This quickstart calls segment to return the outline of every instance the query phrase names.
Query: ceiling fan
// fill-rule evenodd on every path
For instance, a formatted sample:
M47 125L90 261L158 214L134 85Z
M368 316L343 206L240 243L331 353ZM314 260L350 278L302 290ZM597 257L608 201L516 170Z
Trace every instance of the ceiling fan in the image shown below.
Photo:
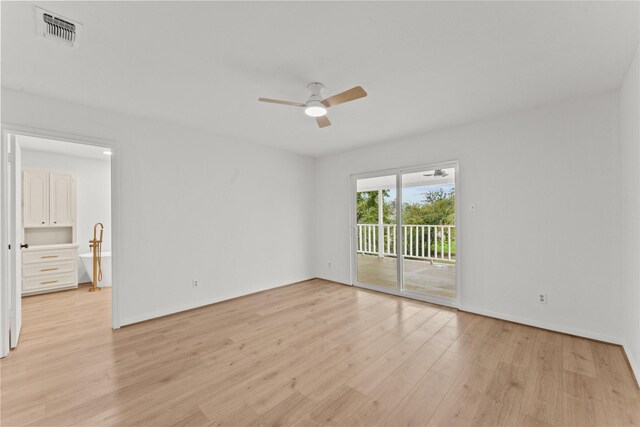
M259 98L259 102L263 102L287 105L298 107L303 107L305 112L308 116L315 117L318 125L321 128L331 125L331 123L326 115L327 108L362 98L368 96L362 87L357 86L336 95L323 99L323 94L325 87L322 83L314 82L307 85L310 95L308 99L305 103L292 102L266 98Z
M423 174L423 176L428 177L432 176L437 177L444 177L448 176L448 173L442 169L438 169L433 172L434 173L428 174Z

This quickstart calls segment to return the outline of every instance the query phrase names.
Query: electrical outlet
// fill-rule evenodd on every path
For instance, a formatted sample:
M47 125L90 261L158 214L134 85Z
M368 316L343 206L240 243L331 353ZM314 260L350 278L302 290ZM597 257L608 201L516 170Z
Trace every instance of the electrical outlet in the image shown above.
M193 289L194 288L198 288L199 286L199 281L196 279L195 278L192 282Z
M328 268L331 268L332 267L332 263L330 260L328 263Z
M542 304L546 304L547 302L547 297L546 293L539 293L538 296L538 303Z

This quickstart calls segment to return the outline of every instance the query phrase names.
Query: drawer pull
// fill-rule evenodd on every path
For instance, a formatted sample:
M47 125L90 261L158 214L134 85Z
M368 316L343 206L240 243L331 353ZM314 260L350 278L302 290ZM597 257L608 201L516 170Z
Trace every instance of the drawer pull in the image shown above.
M47 256L43 256L40 258L44 259L51 258L56 258L60 256L58 255L51 255Z
M58 281L56 280L52 280L54 281L49 281L41 282L42 285L49 284L57 283Z
M48 271L53 271L58 270L57 266L56 268L48 268L42 269L39 271L43 272Z

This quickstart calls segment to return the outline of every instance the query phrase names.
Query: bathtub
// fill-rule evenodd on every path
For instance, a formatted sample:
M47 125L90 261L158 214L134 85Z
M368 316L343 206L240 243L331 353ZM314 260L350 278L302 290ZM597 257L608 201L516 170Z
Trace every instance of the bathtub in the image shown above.
M102 251L102 281L99 281L98 286L101 287L111 286L111 251ZM90 282L93 278L93 253L85 253L80 255L80 258L86 270L89 277Z

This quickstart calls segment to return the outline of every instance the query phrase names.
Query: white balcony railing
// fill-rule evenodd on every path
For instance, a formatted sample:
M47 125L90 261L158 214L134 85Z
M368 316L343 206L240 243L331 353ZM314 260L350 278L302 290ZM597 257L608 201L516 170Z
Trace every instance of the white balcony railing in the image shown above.
M406 258L412 258L430 260L440 260L455 261L455 248L451 247L455 240L455 226L451 225L402 225L403 237L403 248L402 255ZM396 241L397 226L388 224L357 224L357 252L364 254L373 254L381 256L397 256Z

